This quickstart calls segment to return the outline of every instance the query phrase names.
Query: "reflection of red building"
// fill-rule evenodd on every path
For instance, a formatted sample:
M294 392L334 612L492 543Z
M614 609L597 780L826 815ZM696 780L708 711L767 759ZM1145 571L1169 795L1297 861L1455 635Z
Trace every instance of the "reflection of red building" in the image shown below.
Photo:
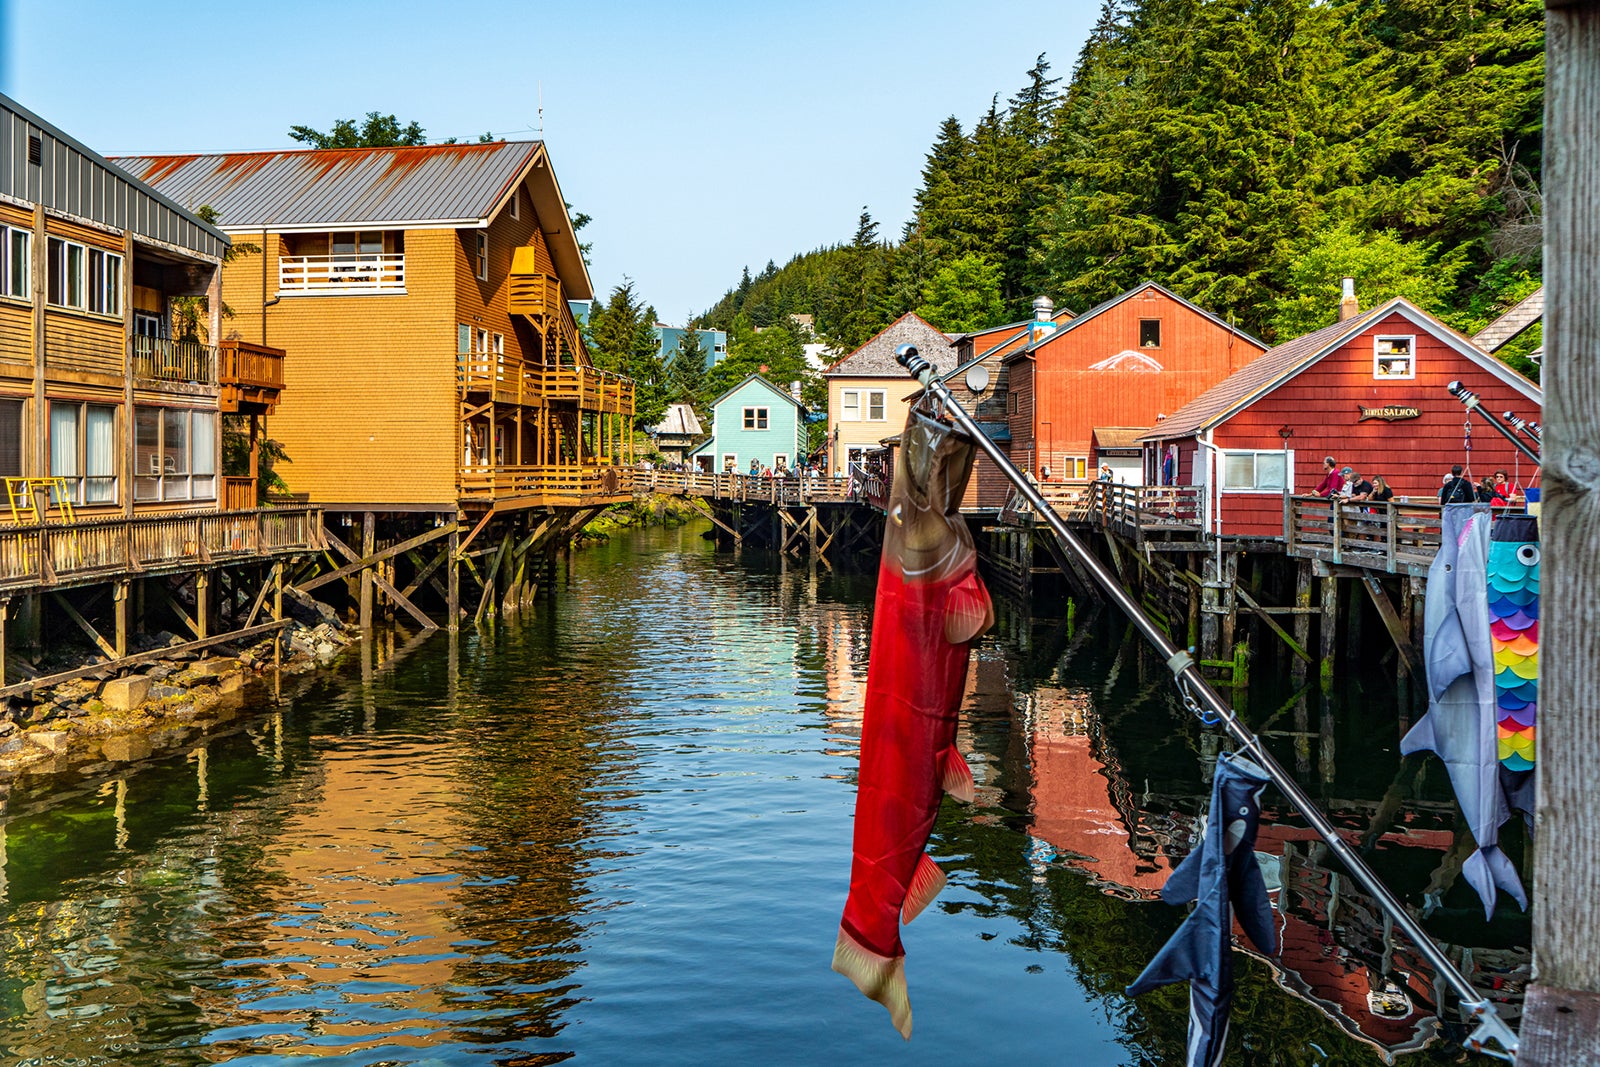
M1047 842L1069 865L1083 871L1112 895L1151 899L1164 883L1172 865L1166 856L1152 849L1148 857L1138 854L1126 820L1113 799L1114 783L1104 764L1094 756L1089 729L1091 699L1087 692L1041 688L1030 694L1030 744L1032 769L1033 836Z

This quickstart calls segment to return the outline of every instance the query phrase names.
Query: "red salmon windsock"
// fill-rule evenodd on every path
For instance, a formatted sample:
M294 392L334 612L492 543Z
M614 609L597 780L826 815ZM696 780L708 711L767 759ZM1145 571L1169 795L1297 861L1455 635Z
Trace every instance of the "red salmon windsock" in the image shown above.
M976 548L958 508L973 465L974 442L959 430L914 411L908 418L895 468L877 587L862 732L850 886L832 964L870 998L884 1004L901 1036L910 1039L911 1013L904 975L904 950L899 933L942 889L946 877L924 851L944 792L970 804L974 791L971 771L955 747L958 708L964 690L971 642L993 624L993 605L976 569Z

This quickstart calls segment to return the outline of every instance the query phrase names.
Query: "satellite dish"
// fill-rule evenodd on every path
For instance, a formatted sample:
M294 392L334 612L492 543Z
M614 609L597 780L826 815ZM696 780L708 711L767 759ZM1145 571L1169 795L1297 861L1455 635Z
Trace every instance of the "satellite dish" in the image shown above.
M974 393L982 393L987 389L990 379L989 371L986 366L980 364L971 368L967 373L965 379L968 388Z

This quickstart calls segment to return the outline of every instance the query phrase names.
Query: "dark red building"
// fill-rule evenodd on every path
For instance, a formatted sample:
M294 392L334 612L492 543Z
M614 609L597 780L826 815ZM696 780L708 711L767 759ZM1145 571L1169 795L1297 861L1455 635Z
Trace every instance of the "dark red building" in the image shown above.
M1399 499L1436 503L1444 474L1459 462L1477 479L1503 468L1525 487L1538 475L1533 464L1476 415L1469 424L1467 410L1445 388L1456 379L1481 396L1485 411L1497 416L1506 409L1536 421L1543 401L1540 388L1410 302L1399 298L1274 348L1155 424L1143 438L1146 483L1163 484L1170 467L1173 484L1206 486L1206 526L1227 536L1282 537L1286 493L1309 494L1321 479L1325 455L1367 478L1381 474Z

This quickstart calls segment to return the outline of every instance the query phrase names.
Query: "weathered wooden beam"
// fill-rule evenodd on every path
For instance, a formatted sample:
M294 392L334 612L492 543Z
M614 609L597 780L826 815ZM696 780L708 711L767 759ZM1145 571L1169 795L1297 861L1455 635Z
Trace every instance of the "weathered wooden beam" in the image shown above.
M480 624L488 608L492 602L496 587L495 583L498 572L506 555L508 540L502 540L498 550L495 554L494 561L486 572L478 606L474 616L474 625Z
M1518 1067L1595 1067L1600 1064L1600 839L1600 791L1593 787L1594 766L1600 761L1600 686L1594 682L1594 664L1600 661L1600 606L1592 593L1600 579L1600 452L1593 429L1600 424L1600 197L1600 0L1546 0L1546 63L1543 155L1545 323L1542 543L1540 686L1537 740L1538 834L1533 881L1541 897L1533 911L1533 967L1538 981L1528 989Z
M51 592L51 597L66 613L94 642L106 655L110 660L120 658L114 646L105 640L94 628L73 606L63 595L57 592Z
M1272 616L1268 610L1262 608L1246 590L1236 582L1234 588L1235 595L1242 604L1264 622L1272 632L1280 638L1296 656L1307 663L1313 662L1312 657L1300 642L1296 641Z
M164 580L154 579L154 586L159 596L168 607L172 610L197 638L201 636L198 625L173 595Z
M369 565L361 574L370 576L371 583L384 592L426 629L437 629L439 625L418 608L382 575ZM337 551L351 559L353 563L365 560L370 562L371 557L357 557L356 553L330 532L327 536L330 542ZM366 616L370 626L370 606Z
M1425 678L1415 660L1407 629L1376 574L1363 575L1362 584L1368 593L1394 643L1396 649L1407 671L1414 679L1425 682Z
M448 535L458 528L452 523L444 527L434 529L393 546L356 559L352 562L302 582L291 583L303 592L309 592L331 582L355 573L375 563L409 551L419 546ZM326 535L332 542L344 547L332 533ZM351 551L345 547L345 553Z
M276 588L281 577L282 564L278 563L273 566L264 580L261 588L253 603L244 623L245 627L252 626L268 594Z

